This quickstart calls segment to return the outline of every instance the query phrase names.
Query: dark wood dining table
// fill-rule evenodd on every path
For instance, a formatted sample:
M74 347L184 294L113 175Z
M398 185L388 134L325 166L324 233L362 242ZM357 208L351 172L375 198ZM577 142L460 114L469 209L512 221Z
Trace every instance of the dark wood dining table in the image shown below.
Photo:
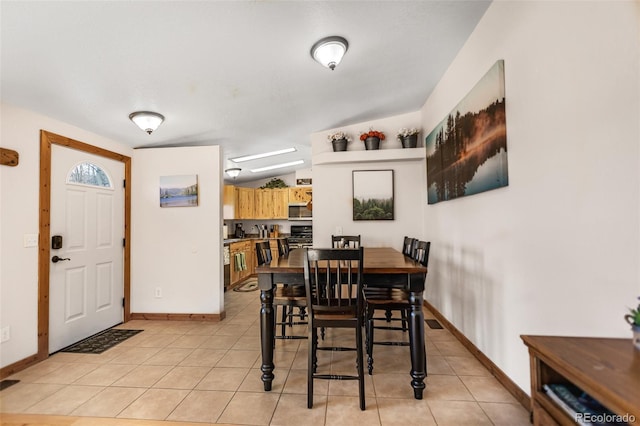
M406 289L409 293L410 306L408 319L411 365L411 384L416 399L422 399L426 374L426 358L424 334L424 316L422 311L423 297L427 268L399 251L389 247L364 247L363 281L367 286L384 287L398 287ZM257 267L258 280L261 302L260 318L261 322L262 379L265 391L271 391L274 376L274 367L273 356L275 339L274 328L273 290L277 282L292 285L304 285L304 248L291 250L288 256L281 257L271 263Z

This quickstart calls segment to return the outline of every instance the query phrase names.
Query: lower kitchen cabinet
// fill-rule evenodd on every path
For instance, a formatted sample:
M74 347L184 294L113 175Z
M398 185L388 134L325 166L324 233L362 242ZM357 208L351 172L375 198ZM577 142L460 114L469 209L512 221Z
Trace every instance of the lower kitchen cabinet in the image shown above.
M255 247L252 240L243 240L245 241L235 242L230 244L231 267L230 274L230 285L233 286L254 274L255 270Z
M257 258L255 246L257 242L265 241L265 239L253 238L231 243L229 244L230 254L230 286L232 287L255 274L255 270L257 266ZM272 257L272 261L277 261L279 256L278 245L278 239L272 238L269 240ZM242 254L244 254L244 269L241 268L241 262Z

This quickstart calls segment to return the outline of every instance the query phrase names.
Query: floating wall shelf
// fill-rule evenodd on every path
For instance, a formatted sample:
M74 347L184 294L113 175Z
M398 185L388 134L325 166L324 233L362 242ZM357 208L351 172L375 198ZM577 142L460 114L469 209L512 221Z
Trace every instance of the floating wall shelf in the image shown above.
M326 152L315 155L312 161L312 165L322 165L352 163L383 162L414 161L425 161L426 155L424 146L416 148L392 149L366 150L349 151L335 152Z

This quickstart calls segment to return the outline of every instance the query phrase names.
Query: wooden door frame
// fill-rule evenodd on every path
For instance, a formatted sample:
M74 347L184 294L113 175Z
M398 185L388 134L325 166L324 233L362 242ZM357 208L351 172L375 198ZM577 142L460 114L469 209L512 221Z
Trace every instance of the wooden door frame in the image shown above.
M49 335L50 253L50 221L52 144L58 145L95 155L104 157L124 163L125 169L124 224L124 236L125 240L123 266L124 323L130 320L130 277L131 217L131 158L127 156L49 132L40 130L40 176L39 199L39 242L38 265L38 351L36 357L38 361L45 359L49 356Z

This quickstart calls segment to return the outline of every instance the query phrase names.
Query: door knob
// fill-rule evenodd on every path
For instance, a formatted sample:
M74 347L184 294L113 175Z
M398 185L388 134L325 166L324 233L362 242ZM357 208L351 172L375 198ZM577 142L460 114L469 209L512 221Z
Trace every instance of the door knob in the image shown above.
M63 258L59 257L56 255L57 256L53 256L51 260L52 260L53 263L56 263L60 261L68 261L72 259L68 258Z

